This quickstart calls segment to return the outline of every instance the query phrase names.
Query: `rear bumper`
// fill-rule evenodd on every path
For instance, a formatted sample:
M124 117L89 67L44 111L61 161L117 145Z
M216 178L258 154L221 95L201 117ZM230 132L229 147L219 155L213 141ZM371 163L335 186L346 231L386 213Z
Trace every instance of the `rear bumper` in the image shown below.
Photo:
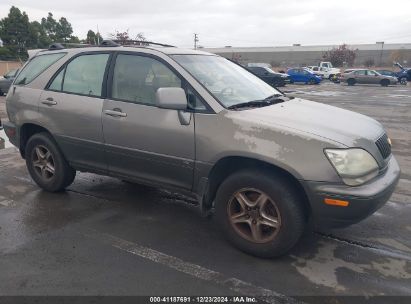
M400 169L394 156L391 156L386 170L372 181L360 186L352 187L341 184L332 184L320 182L305 181L304 186L311 205L313 222L316 227L344 227L358 222L372 214L386 203L392 194L398 182L400 174ZM349 205L345 207L340 206L328 205L324 203L324 198L330 198L338 200L348 201Z

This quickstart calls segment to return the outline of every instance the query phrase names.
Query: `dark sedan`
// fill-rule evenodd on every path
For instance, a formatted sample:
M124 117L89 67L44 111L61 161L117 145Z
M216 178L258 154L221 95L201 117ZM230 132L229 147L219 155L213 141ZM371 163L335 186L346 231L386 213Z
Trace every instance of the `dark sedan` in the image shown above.
M0 96L7 94L8 91L14 79L18 72L18 69L13 69L8 72L2 77L0 77Z
M289 76L286 74L274 72L274 71L267 67L248 67L247 69L264 81L274 87L285 86L285 84L290 82Z

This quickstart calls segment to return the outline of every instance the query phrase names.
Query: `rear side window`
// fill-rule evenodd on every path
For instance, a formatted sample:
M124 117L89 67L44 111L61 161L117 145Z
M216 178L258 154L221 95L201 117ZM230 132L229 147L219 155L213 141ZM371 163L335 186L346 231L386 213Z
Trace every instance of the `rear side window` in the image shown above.
M86 55L82 55L77 57L67 64L67 66L63 70L59 72L50 85L48 89L55 91L60 91L64 92L90 96L101 97L104 74L109 56L109 54L88 54Z
M29 83L32 81L49 67L67 54L65 53L54 53L52 54L48 54L37 56L32 59L28 63L21 72L16 79L14 84L19 85L24 85Z

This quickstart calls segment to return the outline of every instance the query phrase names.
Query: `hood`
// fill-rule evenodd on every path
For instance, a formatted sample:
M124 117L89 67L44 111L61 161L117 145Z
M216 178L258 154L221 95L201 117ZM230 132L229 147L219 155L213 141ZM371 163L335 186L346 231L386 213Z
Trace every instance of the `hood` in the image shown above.
M374 142L384 131L382 125L374 119L358 113L327 105L311 101L296 98L282 103L264 107L232 112L234 116L239 116L232 118L244 119L248 121L253 121L264 125L292 130L292 129L309 134L312 134L344 145L348 147L356 146L365 140Z

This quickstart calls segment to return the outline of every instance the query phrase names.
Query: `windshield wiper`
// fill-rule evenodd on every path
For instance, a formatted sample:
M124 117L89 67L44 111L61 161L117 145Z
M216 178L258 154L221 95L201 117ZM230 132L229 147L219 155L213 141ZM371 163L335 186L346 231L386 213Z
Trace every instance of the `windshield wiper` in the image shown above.
M281 94L276 93L276 94L271 95L266 98L261 100L257 100L240 103L229 106L228 109L235 109L251 107L262 107L271 105L284 102L284 101L288 100L288 98Z

